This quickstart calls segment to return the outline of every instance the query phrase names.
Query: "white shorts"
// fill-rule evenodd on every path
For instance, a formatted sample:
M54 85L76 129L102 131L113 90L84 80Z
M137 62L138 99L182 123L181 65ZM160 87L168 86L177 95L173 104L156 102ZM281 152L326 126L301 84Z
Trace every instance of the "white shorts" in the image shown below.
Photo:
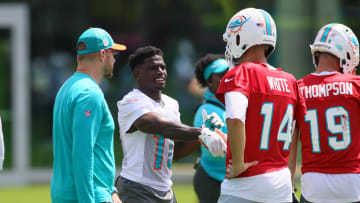
M224 180L221 185L221 195L227 195L234 196L253 201L260 202L292 202L292 191L291 176L289 168L285 168L280 170L254 176L241 178L227 179Z
M355 202L360 201L360 174L329 174L308 172L301 176L301 192L303 197L307 200L311 202L315 202L320 203L324 202L329 203L336 203Z

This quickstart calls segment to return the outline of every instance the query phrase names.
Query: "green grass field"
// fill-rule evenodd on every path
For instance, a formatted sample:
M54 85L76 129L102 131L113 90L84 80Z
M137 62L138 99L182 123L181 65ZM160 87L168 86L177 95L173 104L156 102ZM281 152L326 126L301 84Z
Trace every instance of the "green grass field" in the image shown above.
M47 203L51 202L50 197L50 185L31 185L33 186L19 187L12 187L0 188L0 203L16 203L20 202L33 203ZM176 197L179 203L197 203L197 198L192 185L188 184L178 184L173 186L173 189L176 195ZM297 191L298 197L301 191ZM298 185L297 188L301 188Z
M50 197L50 185L31 185L33 186L19 187L12 187L0 188L0 203L10 203L14 202L16 203L20 202L33 203L47 203L51 202ZM177 197L178 202L181 203L183 202L188 203L197 202L195 194L193 190L192 185L184 184L180 184L178 185L174 185L173 189Z

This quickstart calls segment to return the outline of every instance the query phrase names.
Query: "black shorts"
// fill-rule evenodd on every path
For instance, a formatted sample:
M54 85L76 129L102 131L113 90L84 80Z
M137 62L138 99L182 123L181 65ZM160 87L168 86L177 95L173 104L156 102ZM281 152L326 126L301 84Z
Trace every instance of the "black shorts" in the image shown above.
M216 203L220 195L221 187L221 181L214 179L207 174L201 166L200 162L195 169L197 169L194 178L193 183L194 181L194 188L200 203Z
M165 192L157 190L145 185L129 180L123 177L119 176L116 180L115 185L118 190L118 194L120 198L120 200L124 203L177 203L175 196L175 195L172 190Z

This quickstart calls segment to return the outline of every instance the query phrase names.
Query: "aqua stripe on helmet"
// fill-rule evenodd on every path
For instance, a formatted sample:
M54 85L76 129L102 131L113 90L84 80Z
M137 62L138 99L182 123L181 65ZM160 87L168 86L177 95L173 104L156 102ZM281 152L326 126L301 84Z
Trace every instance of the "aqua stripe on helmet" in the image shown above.
M349 35L344 29L343 32L347 37L350 41L352 46L355 47L359 47L359 43L357 39L353 34L351 31L352 35Z
M267 35L271 36L272 34L271 26L271 22L269 17L267 13L264 11L260 9L259 10L262 14L264 16L266 29L266 35Z
M325 28L324 33L322 35L320 42L326 42L326 40L329 34L332 27L338 23L333 23L331 24Z

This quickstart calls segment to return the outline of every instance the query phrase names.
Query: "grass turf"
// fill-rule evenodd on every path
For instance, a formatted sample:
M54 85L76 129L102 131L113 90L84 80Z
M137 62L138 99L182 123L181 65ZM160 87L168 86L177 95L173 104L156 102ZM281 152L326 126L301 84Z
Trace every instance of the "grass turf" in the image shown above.
M50 185L30 185L32 186L14 187L0 187L0 203L17 202L38 203L47 203L51 202L50 197ZM180 203L197 203L196 195L191 184L176 184L172 187L176 195L177 201ZM297 194L299 198L300 192L298 189ZM300 188L298 184L297 188Z
M32 186L12 187L0 187L0 203L16 202L39 203L47 203L51 202L50 195L50 185L30 185ZM176 196L179 203L184 202L197 202L195 194L193 190L192 185L188 184L178 184L173 187Z

